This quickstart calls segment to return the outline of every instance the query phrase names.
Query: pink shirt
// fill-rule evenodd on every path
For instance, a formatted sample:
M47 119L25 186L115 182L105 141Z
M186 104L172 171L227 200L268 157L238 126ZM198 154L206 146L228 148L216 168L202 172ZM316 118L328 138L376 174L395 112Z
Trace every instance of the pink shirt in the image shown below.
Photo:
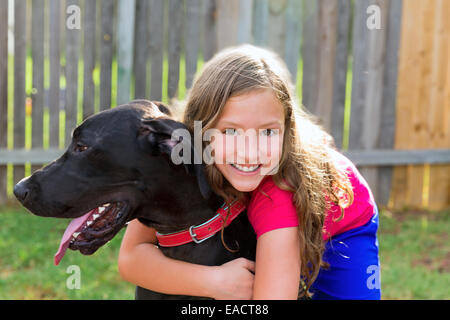
M281 189L276 186L271 176L267 176L262 181L258 187L252 192L250 201L247 208L247 213L250 221L258 237L269 231L277 229L298 226L298 221L296 209L293 203L293 193ZM375 206L375 202L373 196L367 183L350 160L338 152L334 152L336 163L341 167L345 168L353 188L354 200L352 204L344 210L344 217L339 221L333 221L340 217L341 213L339 206L332 203L325 219L323 233L323 239L326 240L333 236L358 227L363 225L368 222L373 215ZM270 199L261 192L262 191L270 197Z

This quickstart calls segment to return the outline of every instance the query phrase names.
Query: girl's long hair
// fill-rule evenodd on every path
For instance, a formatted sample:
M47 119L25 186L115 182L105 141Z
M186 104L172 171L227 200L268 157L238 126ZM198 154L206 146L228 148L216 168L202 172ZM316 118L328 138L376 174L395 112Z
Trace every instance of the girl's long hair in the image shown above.
M285 128L282 153L277 173L272 177L279 188L293 192L293 201L298 215L301 265L301 275L303 286L299 292L299 296L310 295L308 290L318 275L320 267L325 265L322 260L324 245L322 235L325 217L331 202L339 205L343 216L343 209L353 201L353 194L350 182L346 174L336 166L333 160L334 145L332 137L324 131L314 118L298 105L290 75L285 65L277 55L268 50L248 45L244 45L237 47L229 48L221 51L205 64L201 73L197 75L188 96L184 113L184 123L193 133L194 121L202 121L202 133L215 125L220 116L226 102L230 98L250 91L271 88L284 108ZM248 195L237 190L228 182L214 165L207 165L206 170L210 185L216 193L229 200L236 198L248 201Z

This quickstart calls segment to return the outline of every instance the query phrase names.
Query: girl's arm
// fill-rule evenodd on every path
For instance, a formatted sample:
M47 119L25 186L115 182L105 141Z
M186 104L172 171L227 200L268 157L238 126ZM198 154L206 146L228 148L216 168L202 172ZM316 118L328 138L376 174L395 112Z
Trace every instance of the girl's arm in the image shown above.
M258 238L256 256L256 268L253 299L297 299L298 295L300 278L300 249L298 233L298 227L290 227L270 231L265 233Z
M136 219L129 223L121 245L118 264L121 276L127 281L147 289L162 293L209 297L217 299L250 299L252 294L253 278L254 263L242 258L234 260L218 267L198 265L172 259L165 256L156 245L156 231L152 228L146 227Z

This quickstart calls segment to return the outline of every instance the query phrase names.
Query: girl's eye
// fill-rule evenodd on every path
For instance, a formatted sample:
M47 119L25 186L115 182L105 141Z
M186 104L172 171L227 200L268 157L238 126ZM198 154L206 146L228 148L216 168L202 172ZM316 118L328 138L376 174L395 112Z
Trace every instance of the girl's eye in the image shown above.
M277 130L271 129L265 129L261 131L261 135L268 136L272 136L276 134L277 132Z
M225 134L226 135L237 135L237 130L233 128L227 128L223 131Z

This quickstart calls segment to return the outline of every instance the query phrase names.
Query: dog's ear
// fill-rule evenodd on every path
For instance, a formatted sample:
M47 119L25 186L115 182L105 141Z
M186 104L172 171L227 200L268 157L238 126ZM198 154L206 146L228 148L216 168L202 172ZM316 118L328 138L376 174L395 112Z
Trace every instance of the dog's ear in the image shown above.
M172 139L172 134L174 130L179 129L187 129L182 123L175 121L171 119L163 118L157 118L155 119L146 119L141 121L141 125L139 131L139 136L141 140L141 143L146 145L144 148L149 150L154 155L166 154L170 156L173 148L182 140L180 139Z
M197 151L192 142L191 136L187 128L183 123L167 118L155 118L157 119L141 120L141 127L139 133L141 141L146 145L145 149L149 149L154 156L165 154L172 160L172 150L180 143L182 143L178 156L183 159L181 163L173 163L177 165L183 164L187 173L196 176L199 188L203 197L206 199L210 198L211 189L207 180L205 172L205 167L201 159L201 154ZM173 132L178 129L182 129L183 135L173 135ZM187 150L187 154L183 156L183 150Z

